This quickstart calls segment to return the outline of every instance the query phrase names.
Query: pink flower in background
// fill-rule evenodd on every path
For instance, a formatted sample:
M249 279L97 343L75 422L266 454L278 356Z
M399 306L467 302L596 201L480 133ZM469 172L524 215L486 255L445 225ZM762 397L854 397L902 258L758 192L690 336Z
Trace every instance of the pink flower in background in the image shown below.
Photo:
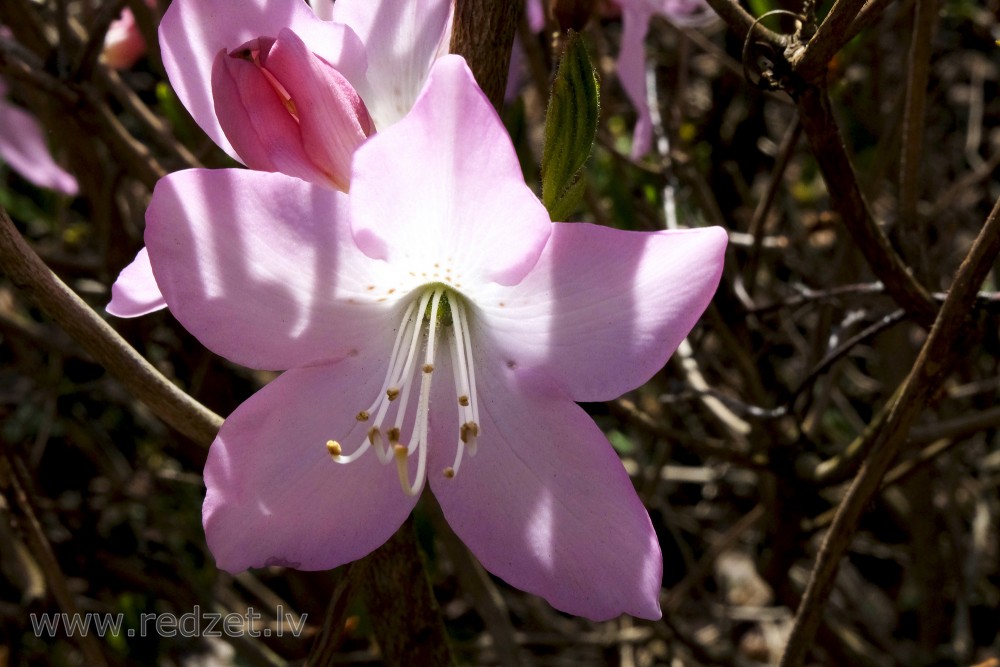
M422 88L433 61L446 49L450 36L452 0L339 0L331 8L326 0L317 0L316 12L333 20L324 22L302 0L175 0L164 16L159 29L163 61L172 86L199 126L225 151L254 170L277 171L346 191L352 153L374 130L386 128L407 113ZM146 259L142 252L113 285L107 312L120 317L136 317L165 307Z
M41 188L50 189L69 195L75 195L78 191L78 184L74 177L57 164L49 151L43 128L35 118L25 110L6 101L7 84L0 78L0 159L29 182Z
M153 271L173 315L212 351L255 369L290 369L243 404L226 420L207 458L204 518L207 541L220 567L232 572L272 564L323 570L364 556L388 539L409 514L425 484L433 491L450 525L490 572L568 612L602 620L623 613L657 619L663 561L651 522L618 458L597 426L574 401L607 401L651 378L685 337L710 300L720 277L727 235L718 228L679 232L627 232L581 223L554 223L525 182L505 129L459 56L440 58L411 113L361 146L354 157L350 195L285 175L247 170L190 170L166 176L157 186L147 215L146 239Z
M633 140L632 156L637 159L649 152L652 144L652 128L646 80L646 61L645 42L651 18L655 15L662 16L678 26L693 27L705 25L717 19L716 15L704 0L617 0L622 7L623 27L618 64L618 73L622 86L638 114Z
M138 27L133 13L130 8L126 7L122 11L119 17L109 25L106 35L101 57L106 64L116 69L129 69L146 53L147 45Z

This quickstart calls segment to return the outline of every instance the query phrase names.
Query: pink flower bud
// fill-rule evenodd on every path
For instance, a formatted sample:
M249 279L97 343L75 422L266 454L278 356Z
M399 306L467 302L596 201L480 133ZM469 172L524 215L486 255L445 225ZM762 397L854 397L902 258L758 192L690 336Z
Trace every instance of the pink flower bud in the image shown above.
M291 30L282 29L276 38L260 37L231 50L218 52L213 66L212 81L215 108L221 127L236 151L249 168L267 171L279 171L308 181L329 184L345 192L348 188L351 159L354 151L376 128L362 99L344 76L328 63L308 49L302 40Z
M146 52L146 43L137 25L132 11L126 7L117 19L111 23L106 34L102 56L103 61L108 65L116 69L127 69L133 66Z

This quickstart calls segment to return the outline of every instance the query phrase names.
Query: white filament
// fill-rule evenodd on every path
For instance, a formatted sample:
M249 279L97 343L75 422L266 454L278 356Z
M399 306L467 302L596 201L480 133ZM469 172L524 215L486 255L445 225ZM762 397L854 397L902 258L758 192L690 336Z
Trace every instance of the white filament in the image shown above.
M394 342L385 377L377 396L369 408L358 413L358 422L372 421L360 446L350 455L340 454L340 444L327 445L333 459L340 464L355 461L372 446L383 465L395 460L401 486L408 495L417 496L422 490L426 479L430 401L435 358L439 341L439 312L442 299L447 297L454 339L451 347L455 388L457 393L459 429L455 464L444 471L450 479L458 472L466 446L474 456L479 428L477 395L468 316L460 297L439 285L426 290L406 308ZM408 443L403 442L402 434L417 372L421 376L414 422ZM416 371L417 348L424 333L424 322L427 322L423 365ZM386 432L383 427L390 405L399 400L392 427ZM416 454L417 463L415 478L410 481L408 459Z

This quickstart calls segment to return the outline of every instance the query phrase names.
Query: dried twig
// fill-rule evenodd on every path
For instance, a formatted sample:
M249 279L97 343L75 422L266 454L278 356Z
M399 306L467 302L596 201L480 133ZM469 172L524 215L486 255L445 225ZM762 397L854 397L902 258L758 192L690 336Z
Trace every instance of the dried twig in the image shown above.
M990 270L1000 250L1000 200L998 200L957 274L949 294L913 367L901 387L898 397L887 406L885 424L872 434L872 452L852 484L821 547L813 573L799 607L788 644L780 663L781 667L797 667L802 664L819 623L822 610L831 591L840 560L847 548L863 509L879 487L882 478L895 456L911 425L938 387L942 375L946 374L963 350L959 340L978 288Z

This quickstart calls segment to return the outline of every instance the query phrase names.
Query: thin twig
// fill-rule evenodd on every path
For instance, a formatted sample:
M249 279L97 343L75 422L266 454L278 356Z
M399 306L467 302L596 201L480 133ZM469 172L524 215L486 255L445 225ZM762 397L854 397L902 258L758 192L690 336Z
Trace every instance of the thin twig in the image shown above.
M900 161L899 223L901 231L900 238L911 264L916 264L918 275L926 276L927 266L924 237L924 222L916 215L920 184L919 180L923 156L924 122L932 36L938 6L936 0L916 0L916 10L908 60L909 65L907 78L902 133L902 147Z
M876 276L882 281L890 295L922 326L929 326L934 320L937 308L927 291L909 273L905 265L875 221L859 187L855 173L832 113L830 101L825 88L807 86L799 94L797 100L802 127L825 180L834 207Z
M796 74L808 83L817 83L825 77L827 65L837 52L849 41L847 37L849 26L856 17L866 0L837 0L819 27L815 35L810 39L805 48L792 55L789 59Z
M798 609L790 637L779 667L799 667L803 662L821 619L821 613L830 594L841 559L849 545L861 514L879 487L885 472L894 459L911 426L964 349L960 342L962 330L977 294L977 290L989 272L1000 250L1000 200L998 200L958 271L955 280L913 367L901 387L898 398L889 405L884 426L873 434L872 453L851 485L818 554L817 561Z
M44 311L75 339L101 364L140 400L147 404L163 421L196 442L206 446L212 442L223 420L173 384L138 353L49 269L20 236L6 212L0 208L0 269Z
M0 457L0 477L7 477L12 488L11 496L23 519L22 524L25 539L45 575L46 580L59 607L67 616L79 616L79 611L62 570L35 512L28 494L30 476L17 458L5 454ZM86 633L79 633L71 637L77 643L88 665L106 666L107 662L98 642L94 637Z

